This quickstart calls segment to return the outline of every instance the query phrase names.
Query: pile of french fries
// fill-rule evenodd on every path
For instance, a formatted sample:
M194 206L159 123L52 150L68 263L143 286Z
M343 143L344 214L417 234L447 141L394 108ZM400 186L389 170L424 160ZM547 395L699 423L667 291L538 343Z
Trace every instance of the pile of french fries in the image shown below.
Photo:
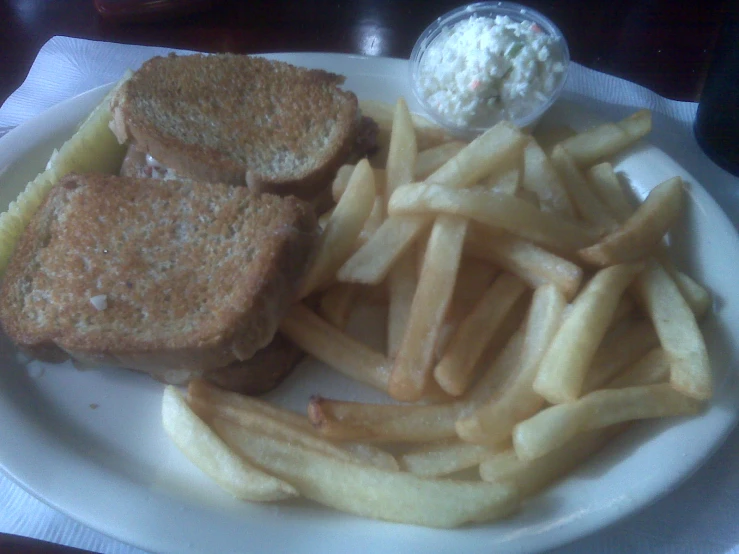
M638 207L608 161L651 131L651 116L647 111L579 133L558 131L558 140L528 135L504 121L466 145L413 117L402 98L395 107L365 102L362 110L379 122L388 141L377 158L341 168L332 186L336 207L322 219L322 239L294 304L279 330L312 356L346 376L387 393L396 403L373 404L314 396L307 407L307 417L258 400L222 391L201 381L191 382L186 400L171 386L164 395L163 424L176 443L199 467L238 498L261 501L302 496L357 515L426 526L450 527L502 517L516 510L521 501L568 472L636 420L697 414L712 394L711 368L698 320L710 310L709 292L670 263L663 238L680 215L685 185L678 177L657 185ZM346 329L355 305L367 299L387 305L386 345L383 352L360 341ZM469 477L470 468L478 468L479 478Z

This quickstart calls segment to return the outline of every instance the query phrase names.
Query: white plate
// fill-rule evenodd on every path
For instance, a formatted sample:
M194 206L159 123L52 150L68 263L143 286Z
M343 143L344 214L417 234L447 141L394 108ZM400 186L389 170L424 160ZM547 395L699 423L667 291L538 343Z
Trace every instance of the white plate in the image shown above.
M427 529L366 520L301 502L265 506L239 503L220 491L187 462L165 436L158 421L162 386L145 376L121 370L78 371L69 365L23 364L5 335L0 335L0 464L8 475L42 500L94 529L147 550L181 552L253 551L328 552L362 552L406 551L525 552L552 547L591 533L642 507L675 487L709 457L736 423L739 388L735 376L739 327L739 295L734 291L739 239L733 226L701 186L676 163L655 147L642 146L629 153L619 164L639 196L669 176L681 175L690 186L690 201L673 241L679 265L710 288L716 299L715 313L704 325L716 377L716 397L698 418L642 424L623 436L569 478L528 503L518 515L506 521L451 531ZM42 168L52 147L61 143L104 94L105 87L66 101L0 139L0 206L7 206L26 180ZM328 69L348 76L346 86L362 97L392 101L401 93L417 111L406 80L406 61L321 54L287 54L274 57L300 65ZM356 386L313 362L291 377L272 398L301 411L311 393L354 399L363 395ZM580 127L597 117L617 118L625 113L585 98L565 97L548 117ZM598 117L585 112L582 106L598 111Z

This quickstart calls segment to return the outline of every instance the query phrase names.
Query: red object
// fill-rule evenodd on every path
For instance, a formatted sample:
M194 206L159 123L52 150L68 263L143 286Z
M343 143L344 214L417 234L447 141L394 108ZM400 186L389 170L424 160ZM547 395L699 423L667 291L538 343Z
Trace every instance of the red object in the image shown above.
M94 0L94 4L97 11L101 16L107 19L121 21L149 21L177 17L212 8L219 1L215 0Z

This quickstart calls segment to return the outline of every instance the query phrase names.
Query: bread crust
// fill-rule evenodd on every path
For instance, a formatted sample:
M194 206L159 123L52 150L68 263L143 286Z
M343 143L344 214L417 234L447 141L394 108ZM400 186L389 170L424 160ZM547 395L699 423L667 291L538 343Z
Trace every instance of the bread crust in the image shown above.
M9 337L25 351L48 358L61 351L86 364L120 366L147 372L166 382L180 383L238 361L248 360L272 340L307 263L316 235L316 219L310 207L297 199L253 194L243 187L97 175L89 176L70 175L54 187L23 234L0 287L0 323ZM104 294L108 306L98 311L89 298Z
M200 181L247 185L253 190L310 199L327 186L338 168L352 152L360 120L357 97L339 87L345 78L320 70L310 70L258 57L226 54L179 56L173 55L149 59L119 90L112 100L113 129L121 142L130 141L181 176Z

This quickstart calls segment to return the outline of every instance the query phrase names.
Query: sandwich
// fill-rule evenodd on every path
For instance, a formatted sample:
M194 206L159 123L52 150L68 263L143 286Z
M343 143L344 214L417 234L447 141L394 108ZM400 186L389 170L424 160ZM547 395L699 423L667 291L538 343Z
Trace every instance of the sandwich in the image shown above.
M245 187L191 181L144 179L94 174L70 174L50 190L21 237L0 285L0 324L9 337L30 356L55 362L69 356L85 365L118 366L145 372L166 383L181 384L199 376L232 390L254 394L273 388L298 360L300 351L276 334L278 324L293 300L317 235L316 215L308 204L296 198L254 193Z
M128 176L215 182L247 186L255 192L266 192L282 196L293 195L313 203L322 211L330 195L329 186L340 165L357 161L375 149L377 126L371 119L361 116L356 95L341 88L344 77L324 71L307 69L258 57L225 54L153 57L121 86L111 101L112 130L122 144L129 144L129 149L121 173Z

